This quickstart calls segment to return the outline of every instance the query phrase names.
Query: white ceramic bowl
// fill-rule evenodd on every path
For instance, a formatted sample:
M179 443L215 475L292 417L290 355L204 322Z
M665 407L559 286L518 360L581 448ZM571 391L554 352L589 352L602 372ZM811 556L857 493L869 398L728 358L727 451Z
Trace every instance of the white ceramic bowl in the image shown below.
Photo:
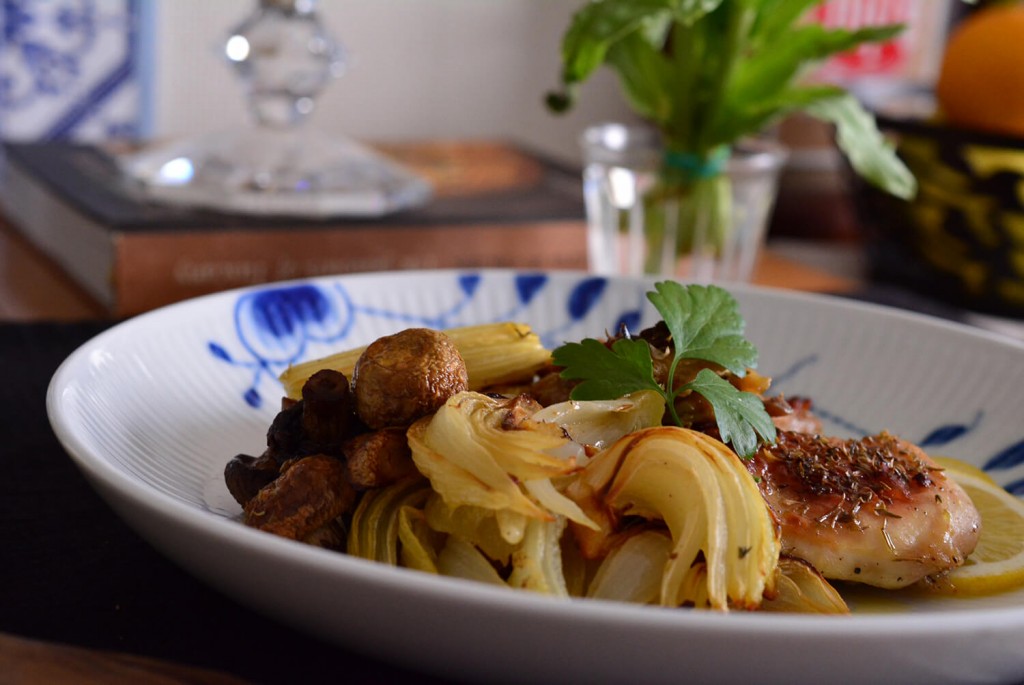
M140 316L104 332L71 355L54 376L47 399L53 429L81 470L118 513L163 553L225 593L287 623L391 662L441 674L510 682L640 682L931 683L1007 682L1024 678L1024 591L973 600L898 600L898 609L843 617L699 612L580 600L566 601L393 568L306 546L246 528L222 482L223 465L237 453L259 454L282 391L275 377L287 364L364 343L410 325L442 327L509 319L529 322L549 345L614 329L620 320L636 326L655 320L644 296L650 282L575 274L484 270L386 273L327 278L217 294ZM750 338L761 351L761 371L774 377L778 391L812 397L830 432L848 436L888 429L933 451L984 466L998 481L1021 494L1024 484L1024 346L963 327L897 311L818 296L735 286Z

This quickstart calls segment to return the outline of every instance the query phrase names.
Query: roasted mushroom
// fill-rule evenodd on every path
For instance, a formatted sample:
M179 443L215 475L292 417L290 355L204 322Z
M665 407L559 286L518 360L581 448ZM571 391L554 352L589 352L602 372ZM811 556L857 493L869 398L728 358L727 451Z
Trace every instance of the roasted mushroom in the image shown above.
M358 490L363 490L387 486L416 471L404 429L398 428L386 428L357 436L348 441L343 449L346 458L349 481Z
M398 333L380 338L367 347L357 362L353 374L353 386L358 417L371 429L408 426L417 419L435 411L446 402L449 397L468 388L468 376L464 361L452 340L442 332L423 328L411 328Z
M357 433L366 430L355 415L355 401L350 389L348 380L342 373L331 370L322 370L310 377L303 388L301 401L286 400L281 410L275 417L268 431L266 455L274 459L280 465L292 459L319 453L340 456L342 444Z
M277 478L244 505L244 520L247 525L295 540L303 540L344 513L353 510L357 494L348 481L345 463L337 458L325 455L313 455L287 463Z
M311 452L324 452L332 454L338 454L344 441L356 431L355 401L350 389L349 381L343 373L333 370L325 369L317 372L310 377L302 388L302 412L301 425Z
M245 506L264 487L278 477L280 468L276 460L266 453L258 458L243 454L237 455L228 462L225 468L225 482L231 495L240 505Z
M274 418L267 432L267 448L265 454L275 460L279 466L298 456L303 456L308 453L305 447L304 433L302 429L302 417L303 407L301 402L286 402L281 410Z

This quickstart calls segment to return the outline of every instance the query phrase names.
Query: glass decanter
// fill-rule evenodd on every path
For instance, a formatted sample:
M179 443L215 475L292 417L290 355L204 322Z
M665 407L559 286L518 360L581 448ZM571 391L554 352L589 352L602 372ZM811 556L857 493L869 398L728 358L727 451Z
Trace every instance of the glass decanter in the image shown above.
M258 0L255 11L230 32L223 51L244 85L251 121L249 125L128 155L120 160L123 171L141 183L147 194L157 200L246 213L304 216L376 216L428 201L432 190L427 182L397 164L348 138L327 136L307 124L319 94L328 83L342 73L348 59L342 47L325 29L316 11L316 0Z

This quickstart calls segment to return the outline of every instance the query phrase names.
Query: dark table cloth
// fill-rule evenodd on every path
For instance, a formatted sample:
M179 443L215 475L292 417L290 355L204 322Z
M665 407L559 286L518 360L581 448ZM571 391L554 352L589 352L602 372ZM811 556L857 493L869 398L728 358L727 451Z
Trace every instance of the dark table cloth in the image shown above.
M53 435L45 411L46 388L53 372L69 353L109 324L96 323L54 324L0 324L0 357L3 361L2 406L3 443L0 482L0 632L28 638L163 659L222 672L262 684L312 682L324 679L342 682L440 682L366 658L291 629L251 611L211 589L174 565L124 524L86 482Z

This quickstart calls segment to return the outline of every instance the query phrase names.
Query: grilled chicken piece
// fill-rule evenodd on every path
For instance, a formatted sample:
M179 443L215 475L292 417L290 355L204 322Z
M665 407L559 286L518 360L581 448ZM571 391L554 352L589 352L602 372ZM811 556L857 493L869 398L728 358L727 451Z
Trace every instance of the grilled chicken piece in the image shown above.
M807 398L785 398L781 396L774 396L764 399L765 409L771 417L777 430L816 434L821 432L822 428L821 422L814 412L811 400Z
M761 449L747 464L769 506L781 524L783 553L808 561L827 578L858 582L885 588L899 588L961 565L977 544L980 531L980 517L969 497L919 448L887 433L858 440L843 440L796 432L780 432L776 444Z

